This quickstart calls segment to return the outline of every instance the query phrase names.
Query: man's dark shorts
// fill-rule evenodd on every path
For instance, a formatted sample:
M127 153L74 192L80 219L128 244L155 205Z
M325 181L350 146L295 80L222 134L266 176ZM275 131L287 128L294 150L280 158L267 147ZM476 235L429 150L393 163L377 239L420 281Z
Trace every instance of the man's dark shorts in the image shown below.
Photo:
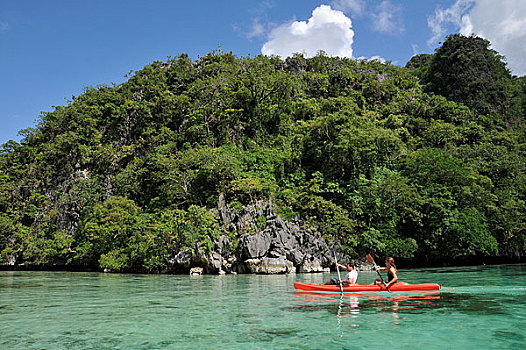
M330 285L339 285L340 283L339 284L339 279L335 278L331 278L330 283Z

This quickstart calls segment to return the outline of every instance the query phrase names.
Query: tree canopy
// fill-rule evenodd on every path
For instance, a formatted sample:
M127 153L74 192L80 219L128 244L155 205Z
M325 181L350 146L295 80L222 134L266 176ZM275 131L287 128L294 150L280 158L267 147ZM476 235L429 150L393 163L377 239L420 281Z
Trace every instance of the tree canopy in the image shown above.
M453 35L432 55L414 57L405 68L382 62L329 57L322 53L308 60L299 54L284 60L277 57L236 57L232 53L216 52L192 61L184 54L163 62L155 62L134 73L123 85L91 87L67 104L42 115L38 127L23 131L23 142L6 142L0 151L0 262L11 265L68 266L125 271L160 271L176 253L185 252L191 260L211 251L221 235L229 235L234 243L239 233L227 230L210 210L217 206L219 195L224 195L230 207L243 206L258 200L271 201L284 219L298 218L323 234L327 239L336 241L352 257L368 252L405 258L442 260L466 256L523 257L526 246L526 135L524 107L526 103L524 79L511 76L503 60L484 39Z

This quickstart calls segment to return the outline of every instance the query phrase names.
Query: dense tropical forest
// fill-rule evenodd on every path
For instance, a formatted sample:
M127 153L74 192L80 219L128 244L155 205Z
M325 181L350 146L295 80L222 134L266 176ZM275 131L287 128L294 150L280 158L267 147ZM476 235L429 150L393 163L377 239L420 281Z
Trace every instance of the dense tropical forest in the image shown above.
M229 208L240 209L259 201L270 202L283 220L295 220L313 228L352 259L368 252L415 261L445 261L469 256L521 260L526 251L526 79L511 75L504 58L491 49L489 41L473 36L451 35L434 53L415 56L403 67L377 61L329 57L322 52L315 57L241 57L219 51L191 61L186 54L148 65L121 84L86 88L83 94L41 116L37 127L21 131L22 142L9 141L0 147L0 264L6 266L30 266L151 272L163 271L173 256L183 251L189 257L211 253L221 236L228 236L233 251L240 236L257 232L267 225L262 215L244 233L223 225L213 210L222 196Z

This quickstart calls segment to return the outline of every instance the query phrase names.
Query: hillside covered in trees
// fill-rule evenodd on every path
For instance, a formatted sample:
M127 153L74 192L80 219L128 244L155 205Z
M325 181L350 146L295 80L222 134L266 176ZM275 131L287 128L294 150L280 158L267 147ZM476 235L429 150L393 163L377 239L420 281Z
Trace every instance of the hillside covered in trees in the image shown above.
M193 61L184 55L148 65L120 85L90 88L67 104L42 115L38 127L22 131L24 141L4 143L0 151L0 265L152 272L165 271L174 257L184 251L186 259L206 262L223 237L228 237L228 247L235 255L240 238L266 229L266 216L259 216L243 231L224 224L215 213L220 196L229 208L240 211L259 202L271 203L281 219L311 227L344 254L354 259L368 253L425 262L451 261L463 257L496 257L519 260L525 256L526 240L526 78L512 76L501 58L485 39L452 35L431 55L414 56L405 68L382 62L327 57L322 53L309 60L300 55L283 59L263 56L239 58L230 53L213 53Z

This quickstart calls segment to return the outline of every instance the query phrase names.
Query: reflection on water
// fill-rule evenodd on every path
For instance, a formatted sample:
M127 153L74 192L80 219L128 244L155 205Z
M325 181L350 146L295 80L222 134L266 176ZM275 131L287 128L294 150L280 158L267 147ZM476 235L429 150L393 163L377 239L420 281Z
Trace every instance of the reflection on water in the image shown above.
M360 315L365 315L376 314L387 315L391 317L390 322L394 325L399 325L401 320L405 315L425 313L429 309L438 309L443 307L443 293L439 292L414 292L410 293L385 295L380 293L347 293L341 294L317 292L295 291L295 302L293 306L285 308L288 312L318 312L324 310L332 314L336 313L338 329L342 329L343 326L355 328L363 326L359 319Z
M313 309L327 308L329 310L333 309L335 304L341 305L341 313L358 314L361 312L384 312L382 311L397 312L400 310L421 310L426 307L440 307L441 303L442 293L438 292L430 293L413 293L409 294L385 295L361 293L344 293L343 295L337 294L299 291L295 293L297 304L287 310L294 311L306 311Z
M382 322L388 322L396 326L400 325L400 321L407 315L424 313L433 308L438 309L443 307L443 294L439 292L416 292L400 294L401 293L386 295L379 293L346 293L342 294L298 291L294 293L295 297L295 301L294 305L286 308L286 311L293 312L319 312L324 310L329 313L336 314L338 330L342 330L347 327L356 328L363 327L364 323L360 319L361 316L367 317L375 314L387 316L389 318L383 318Z

